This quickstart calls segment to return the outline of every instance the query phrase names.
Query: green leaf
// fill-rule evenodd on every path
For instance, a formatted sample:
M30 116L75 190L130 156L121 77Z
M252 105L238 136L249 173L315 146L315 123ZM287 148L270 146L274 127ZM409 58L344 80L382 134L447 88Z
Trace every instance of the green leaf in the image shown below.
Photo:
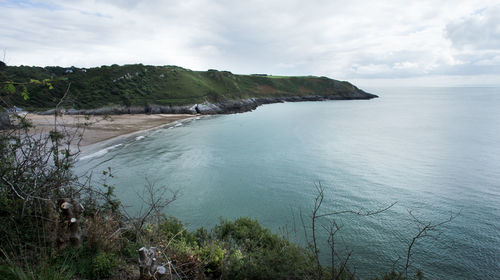
M40 84L41 82L38 80L34 79L30 79L30 83Z
M22 90L21 94L24 99L24 100L28 100L29 99L29 95L26 87L24 85L23 88L23 92Z
M16 90L14 85L12 83L8 83L4 86L4 90L8 93L11 94L15 93Z

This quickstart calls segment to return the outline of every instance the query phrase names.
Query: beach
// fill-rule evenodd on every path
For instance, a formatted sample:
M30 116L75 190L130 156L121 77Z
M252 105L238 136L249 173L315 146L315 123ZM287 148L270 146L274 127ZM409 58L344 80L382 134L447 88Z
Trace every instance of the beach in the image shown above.
M92 116L78 115L62 115L57 117L57 125L58 129L63 129L70 135L74 135L77 140L81 134L80 148L84 148L108 140L118 137L158 127L174 122L191 118L195 115L187 114L123 114L121 115ZM33 133L49 133L54 127L54 116L48 115L27 114L26 118L30 120L34 126ZM75 146L77 141L75 140Z

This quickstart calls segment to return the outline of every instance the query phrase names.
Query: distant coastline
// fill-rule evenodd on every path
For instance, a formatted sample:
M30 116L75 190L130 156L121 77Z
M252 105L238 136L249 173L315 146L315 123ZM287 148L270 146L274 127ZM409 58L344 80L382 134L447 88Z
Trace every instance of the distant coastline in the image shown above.
M24 98L21 94L12 95L9 105L14 112L27 111L37 130L47 134L54 126L53 114L58 113L58 125L62 128L75 132L84 129L83 138L79 146L86 146L124 135L153 128L198 115L209 115L239 113L251 111L264 104L292 102L336 100L365 100L379 97L361 90L347 81L339 81L325 77L307 76L275 76L266 74L240 75L229 72L211 69L207 71L194 71L176 66L155 66L135 64L122 66L116 65L87 68L79 68L15 66L5 66L0 73L10 82L24 84L27 94Z
M189 114L194 115L199 114L203 115L224 114L239 113L251 111L262 105L267 104L290 102L320 101L333 100L367 100L379 97L373 94L362 92L364 93L354 94L348 97L336 95L324 96L317 95L301 96L274 97L260 98L252 98L240 100L227 100L219 102L206 102L199 104L193 104L178 106L153 105L137 106L131 106L131 107L115 105L116 106L109 106L93 109L83 109L79 110L71 109L61 109L60 112L67 115L111 115L134 114ZM40 115L54 115L55 109L44 111L36 113Z
M54 113L51 109L58 108L66 114L82 114L91 115L160 113L167 114L224 114L250 111L263 104L286 102L333 100L370 99L378 96L366 92L346 81L335 80L327 77L309 76L276 76L264 74L244 75L211 69L207 71L194 71L176 66L157 66L134 64L121 66L116 65L87 68L80 68L13 66L5 66L1 72L9 82L25 84L27 95L25 99L21 94L11 96L11 105L32 112Z

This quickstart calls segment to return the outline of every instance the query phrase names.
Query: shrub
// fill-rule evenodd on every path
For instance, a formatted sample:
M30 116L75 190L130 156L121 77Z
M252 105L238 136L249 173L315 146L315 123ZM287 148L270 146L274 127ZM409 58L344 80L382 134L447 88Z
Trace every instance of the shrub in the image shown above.
M160 235L161 235L163 239L171 240L173 239L178 240L182 240L190 244L196 244L196 237L186 229L182 223L177 219L173 217L167 217L163 216L160 220L158 227L158 231Z
M219 239L227 244L229 253L226 257L223 269L223 274L230 279L300 279L312 274L313 262L313 258L308 254L306 250L284 239L264 228L255 220L248 218L239 218L233 222L231 221L222 221L220 225L216 226L214 230L216 239Z
M92 271L93 277L98 279L103 278L108 278L112 275L112 271L117 265L114 254L107 253L103 252L101 252L95 256L92 261Z
M87 238L88 246L97 250L101 250L105 252L116 252L121 250L120 228L119 221L120 223L119 217L111 213L105 213L99 212L94 215L86 219L87 231Z

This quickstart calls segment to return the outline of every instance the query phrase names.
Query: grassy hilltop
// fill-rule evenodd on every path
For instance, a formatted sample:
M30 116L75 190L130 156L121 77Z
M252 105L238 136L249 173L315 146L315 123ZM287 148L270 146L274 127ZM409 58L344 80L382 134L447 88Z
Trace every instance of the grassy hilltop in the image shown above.
M271 76L259 74L251 75L237 75L227 71L210 70L206 71L194 71L175 66L150 66L139 64L121 66L115 65L84 69L80 68L13 66L8 66L1 70L2 80L18 82L29 82L32 78L41 81L49 78L52 82L53 90L44 85L34 84L28 84L29 99L24 100L21 95L12 96L11 104L31 110L40 110L54 108L64 94L69 82L71 82L70 94L64 101L63 107L77 109L92 109L107 106L126 106L124 107L153 105L170 106L187 105L208 102L215 103L230 100L242 100L250 98L278 98L314 96L329 99L366 99L377 97L364 92L348 82L335 80L324 77L305 76L301 77Z

